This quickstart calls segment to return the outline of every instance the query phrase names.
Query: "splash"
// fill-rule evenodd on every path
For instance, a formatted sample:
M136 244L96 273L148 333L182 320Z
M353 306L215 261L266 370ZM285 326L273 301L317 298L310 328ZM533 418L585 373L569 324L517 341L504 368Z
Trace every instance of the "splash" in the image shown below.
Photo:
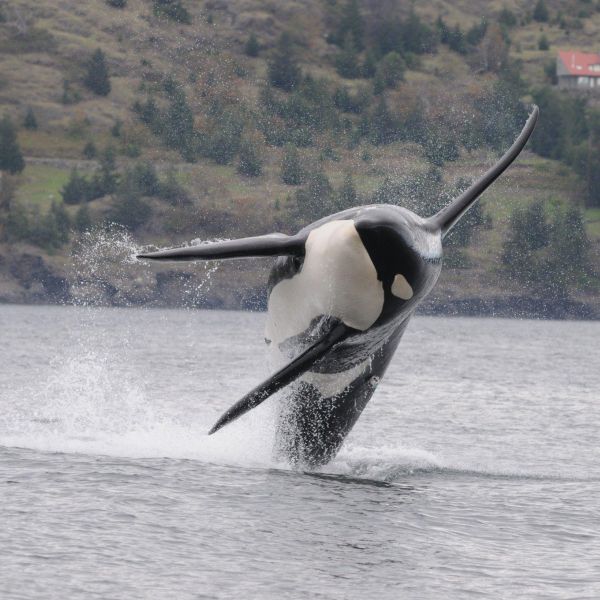
M130 305L125 292L148 277L148 272L141 268L136 256L142 248L136 243L129 232L124 228L115 224L105 227L91 229L82 234L73 247L71 281L71 292L74 305L84 307L91 307L115 304L119 294L125 305Z

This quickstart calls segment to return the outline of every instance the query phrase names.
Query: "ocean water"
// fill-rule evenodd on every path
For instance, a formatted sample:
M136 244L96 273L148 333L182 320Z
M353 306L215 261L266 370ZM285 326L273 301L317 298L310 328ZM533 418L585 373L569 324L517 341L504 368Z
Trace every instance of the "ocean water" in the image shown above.
M600 598L600 323L447 318L414 318L387 374L335 461L317 472L297 472L271 459L275 397L213 436L205 434L220 414L267 374L262 331L265 315L236 312L0 306L0 599L38 599L357 598Z

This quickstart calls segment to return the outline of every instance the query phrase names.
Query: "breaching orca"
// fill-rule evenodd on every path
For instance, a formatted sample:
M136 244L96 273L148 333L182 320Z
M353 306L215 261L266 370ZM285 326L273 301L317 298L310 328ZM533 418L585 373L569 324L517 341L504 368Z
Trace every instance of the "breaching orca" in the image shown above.
M507 168L523 149L535 126L539 111L535 105L522 131L507 153L474 184L434 216L423 218L404 208L393 205L370 205L345 210L312 223L294 235L275 234L140 254L138 258L180 261L269 256L277 256L269 281L266 340L270 350L282 366L273 374L225 412L209 432L211 434L256 406L283 387L290 386L279 410L276 446L278 455L299 466L321 466L333 458L374 392L386 370L413 312L434 286L442 267L442 240L488 186Z

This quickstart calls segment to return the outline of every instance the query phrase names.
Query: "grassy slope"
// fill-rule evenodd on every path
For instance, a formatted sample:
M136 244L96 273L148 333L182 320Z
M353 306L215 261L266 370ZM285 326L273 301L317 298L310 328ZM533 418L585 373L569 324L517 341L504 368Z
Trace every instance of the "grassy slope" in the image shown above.
M209 71L216 73L215 93L254 98L266 72L265 51L258 60L245 57L241 49L249 31L254 31L265 46L271 46L282 29L300 32L303 69L342 82L331 66L332 49L325 42L326 3L320 0L275 2L240 0L229 3L212 3L215 9L206 11L204 3L187 2L194 24L189 26L155 20L149 0L129 0L126 10L113 9L100 2L46 0L42 5L32 0L15 0L14 4L30 15L33 27L51 32L55 42L39 53L0 53L0 114L6 111L20 121L28 105L33 107L41 127L36 131L20 130L20 143L28 157L61 159L50 164L31 163L20 178L18 201L47 207L59 191L76 159L82 170L92 166L81 159L81 150L89 139L101 147L111 141L109 130L116 118L124 121L126 135L139 141L144 149L142 157L164 164L181 160L174 154L163 149L147 131L136 123L130 108L135 99L145 96L139 92L142 72L173 73L185 86L192 106L199 110L206 100L201 96L202 82ZM191 190L198 217L159 205L155 219L168 223L166 228L150 225L141 238L160 244L190 236L178 233L185 223L186 232L195 225L199 235L216 235L210 224L210 211L234 215L227 222L230 236L279 228L285 219L286 198L293 189L279 182L280 149L268 149L265 174L256 180L241 179L233 166L218 166L208 161L178 166L180 178ZM513 206L540 198L560 202L580 202L577 178L562 165L528 154L486 194L485 209L493 218L494 229L480 233L468 253L472 269L446 272L440 294L471 295L519 290L502 279L497 267L503 231ZM600 12L585 20L585 28L567 33L554 25L532 23L512 29L512 56L523 61L525 78L532 83L543 83L543 65L554 58L557 48L594 49L600 27ZM424 57L420 71L407 72L407 83L390 101L400 104L406 88L446 110L449 104L460 112L460 98L473 86L481 86L481 77L474 74L462 58L441 46L438 54ZM352 172L360 192L371 192L386 174L407 172L426 163L409 147L368 148L374 159L368 163L361 160L362 148L338 151L342 160L324 165L335 186L347 170ZM441 13L449 24L460 23L463 29L485 15L492 15L505 6L520 12L527 2L435 1L416 8L433 19ZM112 92L107 98L97 98L80 86L83 60L97 47L103 48L110 62ZM477 176L494 158L467 154L445 171L447 182L461 175ZM598 210L587 212L588 231L594 240L596 254L600 243L600 215ZM83 96L79 103L65 106L60 101L64 78ZM536 49L542 31L550 41L550 50L544 53ZM92 209L99 214L106 209L106 200L93 202ZM458 117L457 126L468 126L468 117ZM565 2L547 2L553 12ZM235 75L240 65L248 74L245 78ZM59 265L66 259L55 255L50 261ZM343 82L353 87L361 82Z

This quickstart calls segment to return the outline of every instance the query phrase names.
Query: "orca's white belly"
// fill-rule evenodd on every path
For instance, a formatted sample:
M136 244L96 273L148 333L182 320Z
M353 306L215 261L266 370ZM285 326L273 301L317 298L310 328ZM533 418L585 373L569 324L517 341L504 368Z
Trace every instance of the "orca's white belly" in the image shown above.
M384 302L384 291L372 261L359 236L352 220L339 220L327 223L310 232L307 239L305 256L301 270L291 278L282 280L273 287L268 302L268 315L266 327L266 337L276 347L285 340L305 332L315 318L324 315L336 317L348 326L363 331L369 328L381 314Z

